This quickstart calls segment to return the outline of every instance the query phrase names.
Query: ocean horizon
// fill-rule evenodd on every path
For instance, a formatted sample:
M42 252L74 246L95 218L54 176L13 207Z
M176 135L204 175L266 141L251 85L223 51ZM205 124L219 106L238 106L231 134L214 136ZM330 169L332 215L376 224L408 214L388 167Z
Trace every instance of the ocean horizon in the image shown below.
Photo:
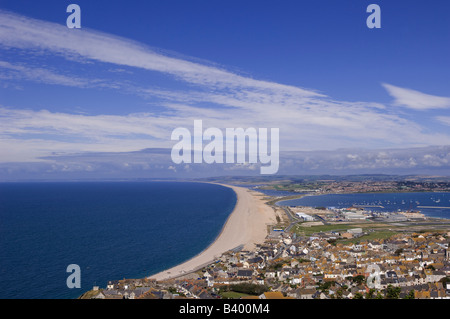
M60 182L0 183L0 281L1 287L0 298L5 299L60 299L75 298L96 286L105 287L108 281L126 278L143 278L159 272L188 260L207 248L217 237L236 203L236 195L231 188L209 183L160 181L156 182ZM81 288L67 288L66 281L69 274L66 269L69 264L79 264L81 272Z

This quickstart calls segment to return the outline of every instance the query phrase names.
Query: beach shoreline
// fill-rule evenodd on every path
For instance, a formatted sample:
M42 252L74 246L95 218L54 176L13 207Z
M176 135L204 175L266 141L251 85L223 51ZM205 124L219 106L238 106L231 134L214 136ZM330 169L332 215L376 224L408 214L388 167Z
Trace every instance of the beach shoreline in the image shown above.
M178 265L147 277L147 278L159 281L176 278L193 272L215 261L224 253L242 245L244 250L253 250L256 244L263 243L267 235L267 226L276 223L275 210L263 201L264 194L242 187L218 183L211 183L230 188L235 192L237 198L235 207L230 214L216 239L202 252L188 260Z

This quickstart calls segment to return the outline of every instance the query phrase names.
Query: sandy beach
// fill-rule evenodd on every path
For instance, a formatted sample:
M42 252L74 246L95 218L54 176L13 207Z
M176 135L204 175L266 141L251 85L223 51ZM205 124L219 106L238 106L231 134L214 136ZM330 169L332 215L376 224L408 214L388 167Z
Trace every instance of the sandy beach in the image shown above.
M220 234L213 243L202 252L188 261L154 275L147 277L158 280L164 280L180 276L196 270L215 260L225 252L234 248L240 245L244 245L244 250L252 250L257 243L262 243L267 235L267 225L275 223L276 219L274 210L263 202L263 194L241 187L219 184L233 189L237 195L237 202L235 207L226 222Z

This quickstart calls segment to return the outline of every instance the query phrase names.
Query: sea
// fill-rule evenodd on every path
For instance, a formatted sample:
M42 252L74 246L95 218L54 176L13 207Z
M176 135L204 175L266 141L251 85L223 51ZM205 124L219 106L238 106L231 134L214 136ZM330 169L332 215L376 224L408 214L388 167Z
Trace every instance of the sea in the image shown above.
M76 298L95 286L106 287L108 281L126 278L143 278L184 262L201 252L215 240L236 204L236 195L232 189L220 185L203 183L154 181L156 182L66 182L0 183L0 299L69 299ZM72 274L72 270L67 268L71 264L79 265L81 288L69 288L66 281Z
M363 206L367 211L382 212L419 211L428 217L450 219L450 193L446 192L413 192L409 193L367 193L345 194L328 194L313 196L309 195L298 199L289 200L277 202L278 205L291 206L304 206L317 207L340 208L347 208L356 205Z

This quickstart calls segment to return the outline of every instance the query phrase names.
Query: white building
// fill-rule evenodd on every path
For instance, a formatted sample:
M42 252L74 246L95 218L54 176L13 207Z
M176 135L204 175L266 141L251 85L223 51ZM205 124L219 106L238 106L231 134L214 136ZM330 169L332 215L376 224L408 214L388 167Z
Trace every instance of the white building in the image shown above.
M355 235L361 235L363 231L362 232L362 228L355 228L353 229L348 229L347 232L352 234Z
M297 216L297 217L302 219L306 221L313 221L315 220L314 217L311 216L307 214L300 212L298 212L294 214Z
M351 212L344 212L343 215L344 215L346 219L365 219L368 217L364 215L359 213Z

